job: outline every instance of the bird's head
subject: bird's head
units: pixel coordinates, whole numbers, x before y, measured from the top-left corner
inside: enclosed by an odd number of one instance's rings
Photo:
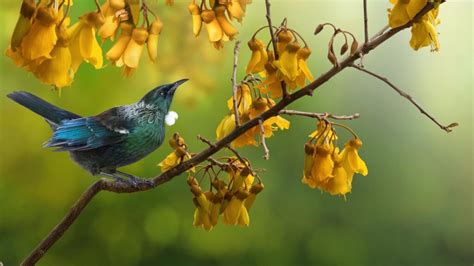
[[[153,105],[157,107],[164,112],[168,112],[175,92],[178,87],[189,79],[182,79],[173,83],[162,85],[157,87],[146,94],[146,95],[140,100],[146,104]]]

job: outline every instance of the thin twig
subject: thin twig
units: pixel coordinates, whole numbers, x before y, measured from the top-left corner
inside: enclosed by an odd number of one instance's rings
[[[95,0],[95,4],[97,8],[98,13],[101,13],[103,15],[100,3],[99,4],[99,0]]]
[[[131,193],[149,190],[161,185],[171,180],[182,173],[206,160],[211,156],[224,148],[228,147],[230,143],[248,130],[258,125],[260,119],[265,120],[276,115],[287,106],[293,102],[311,93],[347,67],[352,65],[361,55],[366,54],[380,45],[397,33],[411,26],[414,20],[418,20],[425,14],[434,8],[435,3],[430,2],[410,21],[404,25],[390,30],[379,36],[374,37],[367,45],[359,47],[357,51],[343,60],[340,64],[340,68],[332,68],[320,76],[308,85],[285,98],[263,113],[240,126],[236,128],[229,134],[191,158],[152,179],[152,184],[141,183],[137,187],[126,183],[117,182],[107,179],[101,179],[88,188],[80,197],[63,219],[38,245],[25,259],[21,265],[33,265],[43,257],[52,245],[62,237],[65,232],[75,221],[83,210],[97,193],[102,190],[118,193]]]
[[[215,147],[215,146],[211,141],[206,138],[199,135],[196,137],[201,141],[205,143],[211,147]]]
[[[247,166],[247,162],[239,153],[236,149],[235,149],[229,144],[230,145],[226,145],[225,148],[226,148],[232,152],[237,158],[241,163]]]
[[[364,18],[364,34],[365,40],[364,44],[368,43],[369,39],[368,32],[368,19],[367,4],[367,0],[363,0]]]
[[[265,131],[262,119],[260,119],[259,122],[260,129],[261,141],[262,145],[264,149],[264,154],[263,158],[266,160],[269,160],[270,154],[269,150],[266,144],[265,135]]]
[[[228,164],[220,162],[217,160],[211,157],[210,157],[207,159],[211,164],[216,165],[222,168],[228,165]]]
[[[335,115],[328,113],[322,113],[306,112],[294,110],[282,110],[278,113],[280,114],[287,115],[307,116],[305,117],[315,118],[319,120],[323,120],[328,118],[336,120],[352,120],[356,119],[360,117],[360,113],[356,113],[351,115]]]
[[[426,111],[413,99],[413,97],[406,92],[399,88],[391,82],[385,77],[379,75],[366,69],[361,67],[354,64],[350,66],[369,75],[370,75],[384,82],[397,92],[400,95],[405,98],[413,104],[419,111],[430,119],[443,130],[449,133],[450,132],[452,131],[452,128],[458,126],[458,123],[452,123],[448,125],[443,125],[436,120],[438,119],[435,118]]]
[[[273,28],[270,9],[271,5],[269,0],[265,0],[266,14],[266,19],[267,19],[270,36],[274,52],[274,59],[276,62],[279,58],[279,56],[277,48],[277,42],[276,37],[274,33]],[[288,94],[286,87],[286,83],[283,81],[281,81],[281,85],[283,98],[287,98]]]
[[[236,40],[234,50],[233,68],[231,82],[232,82],[233,96],[233,104],[235,123],[236,127],[240,126],[239,109],[238,111],[237,100],[237,91],[238,87],[237,80],[238,58],[238,56],[241,42]],[[243,94],[242,90],[241,92],[241,96]]]

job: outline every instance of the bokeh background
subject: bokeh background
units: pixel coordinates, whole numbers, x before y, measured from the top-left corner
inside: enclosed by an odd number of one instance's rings
[[[368,177],[355,176],[352,194],[344,198],[330,196],[302,185],[303,145],[316,124],[309,118],[291,118],[291,130],[278,133],[268,141],[272,160],[264,162],[260,148],[246,148],[241,152],[253,160],[255,167],[268,169],[263,175],[266,187],[251,211],[251,224],[249,228],[230,227],[220,224],[211,233],[192,227],[193,206],[184,175],[155,190],[132,194],[100,193],[61,240],[57,242],[41,261],[40,265],[404,265],[470,265],[474,262],[473,243],[473,94],[473,4],[470,0],[458,1],[453,0],[441,6],[439,31],[442,50],[433,54],[427,48],[415,53],[408,45],[409,30],[399,34],[364,58],[366,67],[388,77],[410,93],[440,121],[461,123],[453,133],[446,134],[383,83],[352,69],[347,69],[319,89],[315,94],[292,105],[292,109],[343,114],[360,113],[362,118],[347,123],[356,130],[364,142],[361,154],[369,166]],[[36,81],[33,76],[18,68],[5,56],[0,57],[0,259],[5,265],[16,265],[63,216],[76,199],[95,179],[70,161],[68,155],[44,149],[40,145],[51,136],[49,128],[39,117],[7,99],[4,95],[15,90],[26,90],[74,112],[84,115],[96,114],[110,107],[134,102],[156,85],[187,77],[192,78],[178,93],[172,108],[180,114],[177,124],[167,130],[167,138],[174,132],[181,132],[194,152],[206,147],[194,139],[197,133],[214,139],[217,124],[227,111],[225,101],[231,94],[230,80],[233,43],[227,43],[222,51],[212,49],[203,33],[197,40],[191,35],[191,19],[186,8],[188,1],[177,1],[174,7],[167,7],[160,1],[155,5],[166,26],[160,38],[159,61],[153,66],[145,57],[135,77],[123,79],[118,68],[106,67],[98,72],[88,65],[82,66],[72,86],[63,90],[61,95]],[[287,16],[289,25],[304,36],[313,50],[310,66],[316,76],[330,68],[326,54],[329,30],[315,37],[311,34],[317,24],[328,21],[353,32],[362,41],[362,1],[274,1],[272,11],[275,24]],[[249,6],[239,37],[244,43],[241,53],[239,76],[243,77],[245,63],[251,54],[244,44],[256,29],[265,24],[263,0]],[[1,0],[0,50],[5,51],[20,8],[19,0]],[[150,177],[160,172],[157,164],[171,149],[165,145],[145,159],[124,169],[139,176]],[[386,24],[386,9],[391,5],[386,1],[369,1],[370,32],[374,33]],[[93,1],[75,1],[72,18],[94,8]]]

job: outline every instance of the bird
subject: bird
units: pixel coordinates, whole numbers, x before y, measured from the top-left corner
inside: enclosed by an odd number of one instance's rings
[[[57,151],[67,151],[75,162],[94,176],[103,176],[115,179],[118,182],[125,182],[134,186],[144,183],[149,185],[153,182],[116,169],[137,162],[161,146],[165,136],[165,119],[169,120],[166,115],[171,112],[173,121],[177,113],[169,111],[175,93],[178,87],[189,79],[182,79],[175,82],[159,86],[150,91],[137,102],[127,105],[114,107],[94,116],[84,117],[58,107],[30,93],[23,91],[15,91],[6,96],[44,118],[53,131],[52,136],[43,146],[53,148]]]

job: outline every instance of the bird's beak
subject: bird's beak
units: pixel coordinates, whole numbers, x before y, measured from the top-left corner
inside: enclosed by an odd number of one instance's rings
[[[173,84],[172,88],[168,91],[168,95],[174,95],[175,92],[178,87],[190,79],[182,79],[180,80],[179,80],[173,83]]]

